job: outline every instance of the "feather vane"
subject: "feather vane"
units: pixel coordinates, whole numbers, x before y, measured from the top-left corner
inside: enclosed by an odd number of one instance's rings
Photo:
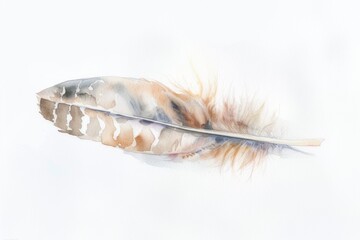
[[[242,159],[240,167],[245,166],[261,158],[270,152],[296,146],[319,146],[322,139],[286,140],[252,133],[260,131],[251,125],[257,118],[263,107],[255,109],[241,109],[234,103],[226,101],[218,108],[215,100],[216,90],[215,86],[205,93],[201,84],[200,93],[196,94],[186,89],[173,89],[158,82],[143,79],[112,77],[97,77],[67,81],[46,89],[38,93],[40,112],[45,119],[50,121],[63,132],[85,139],[101,142],[106,145],[122,148],[127,151],[186,158],[196,155],[205,158],[212,158],[219,159],[221,164],[225,163],[228,158],[233,166],[236,159]]]

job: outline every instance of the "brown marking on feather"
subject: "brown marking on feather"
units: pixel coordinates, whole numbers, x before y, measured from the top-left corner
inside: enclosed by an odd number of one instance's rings
[[[99,136],[101,129],[101,127],[99,121],[97,117],[97,113],[93,110],[87,109],[84,110],[85,114],[89,117],[89,122],[87,126],[86,135],[91,139],[96,140],[100,140]]]
[[[200,123],[198,118],[195,117],[197,116],[190,112],[185,111],[183,115],[184,115],[185,120],[187,124],[187,126],[190,126],[196,128],[201,128],[205,125],[206,121],[204,120],[201,122]]]
[[[130,123],[126,122],[127,123],[120,124],[120,133],[118,137],[117,138],[118,143],[119,141],[119,145],[121,148],[125,148],[128,147],[133,143],[134,139],[133,133],[133,129]]]
[[[203,102],[202,99],[196,96],[190,96],[183,94],[178,94],[174,92],[172,92],[172,94],[182,101],[178,101],[180,106],[180,113],[183,117],[184,121],[183,125],[195,128],[204,128],[209,121],[209,116],[207,108],[206,110],[206,106]]]
[[[77,136],[79,136],[83,135],[80,130],[82,126],[82,118],[84,115],[81,111],[79,107],[75,106],[71,106],[70,110],[70,114],[72,118],[70,122],[69,121],[69,125],[70,131],[69,129],[69,134]]]
[[[57,116],[56,121],[54,125],[59,128],[63,130],[67,130],[67,116],[69,113],[69,105],[62,103],[58,103],[57,107],[55,111],[55,112]]]
[[[41,98],[40,101],[40,112],[45,119],[53,122],[54,120],[54,116],[53,111],[55,107],[55,103],[51,101]]]
[[[113,121],[113,118],[107,114],[103,113],[101,114],[99,114],[99,116],[104,122],[105,126],[102,132],[101,136],[101,140],[103,144],[115,147],[116,146],[118,146],[119,142],[117,139],[115,141],[114,137],[114,133],[116,130],[116,128]]]
[[[135,139],[136,143],[136,147],[135,147],[137,151],[150,151],[151,149],[151,147],[155,139],[155,137],[151,131],[148,127],[145,127],[141,132]]]

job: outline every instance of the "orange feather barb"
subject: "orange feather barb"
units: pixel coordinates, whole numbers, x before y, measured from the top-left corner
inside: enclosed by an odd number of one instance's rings
[[[226,101],[218,105],[215,100],[216,86],[208,91],[204,91],[201,84],[200,93],[196,94],[186,89],[172,89],[158,82],[141,79],[113,77],[98,77],[93,78],[67,81],[46,89],[38,93],[40,112],[44,118],[52,122],[61,131],[81,138],[100,142],[106,145],[122,148],[126,151],[148,154],[165,155],[182,159],[197,156],[201,158],[216,158],[223,164],[229,161],[233,166],[236,162],[241,167],[257,161],[269,153],[285,149],[292,149],[296,146],[320,146],[322,139],[286,140],[273,137],[269,126],[257,126],[262,107],[255,109],[248,107],[239,108],[233,101]]]

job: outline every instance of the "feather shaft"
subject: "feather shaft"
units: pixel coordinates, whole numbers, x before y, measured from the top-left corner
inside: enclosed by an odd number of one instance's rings
[[[213,136],[226,137],[233,141],[240,140],[248,140],[257,142],[275,144],[291,146],[320,146],[324,139],[282,139],[259,136],[256,136],[248,134],[234,133],[222,131],[205,129],[200,129],[183,126],[176,125],[164,122],[157,121],[152,119],[135,116],[131,116],[129,115],[112,113],[102,109],[88,107],[86,108],[95,111],[103,112],[115,116],[124,117],[126,118],[144,120],[162,125],[176,129],[184,130],[184,131],[188,132],[204,134],[212,135]],[[81,106],[73,105],[79,107]]]

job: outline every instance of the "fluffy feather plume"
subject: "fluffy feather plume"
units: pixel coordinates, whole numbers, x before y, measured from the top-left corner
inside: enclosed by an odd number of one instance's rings
[[[196,156],[217,159],[221,165],[229,161],[234,166],[243,167],[255,162],[269,153],[294,146],[319,146],[322,141],[317,139],[297,140],[286,140],[274,138],[271,134],[271,124],[260,125],[261,113],[264,105],[255,108],[250,105],[239,106],[231,99],[218,104],[216,100],[216,85],[212,84],[206,89],[198,78],[199,91],[195,92],[179,87],[173,89],[158,82],[140,79],[113,77],[98,77],[94,78],[74,80],[61,83],[46,89],[38,93],[40,112],[44,118],[50,121],[63,132],[85,139],[102,142],[103,144],[115,147],[119,147],[127,151],[149,154],[166,155],[183,159]]]

